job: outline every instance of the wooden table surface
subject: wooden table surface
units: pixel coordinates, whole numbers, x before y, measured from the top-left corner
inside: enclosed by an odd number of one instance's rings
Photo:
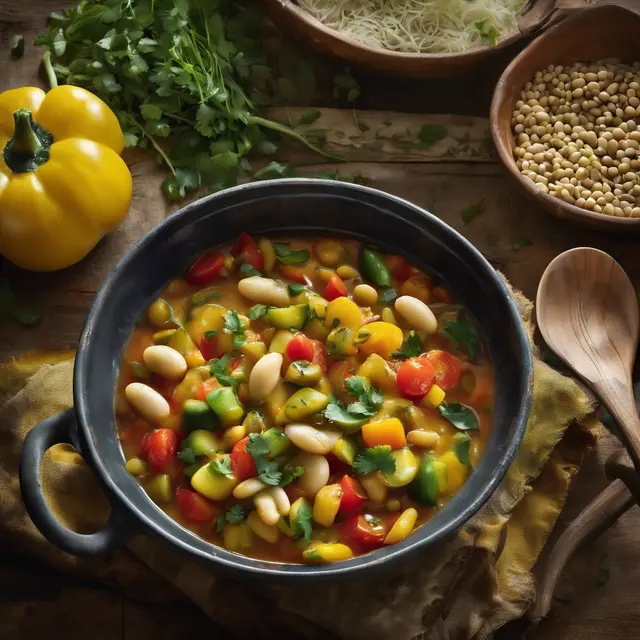
[[[607,250],[619,260],[640,287],[639,240],[608,236],[573,227],[542,214],[520,198],[511,185],[484,206],[490,209],[483,224],[464,225],[458,217],[461,207],[484,198],[486,184],[504,184],[504,171],[494,162],[480,161],[449,163],[445,172],[433,159],[386,155],[384,164],[361,148],[345,150],[355,169],[360,169],[376,186],[423,204],[436,201],[436,212],[470,238],[528,297],[534,297],[540,275],[550,260],[562,250],[583,244]],[[211,633],[209,620],[192,603],[152,604],[131,600],[106,587],[55,572],[7,547],[0,550],[0,637],[113,640],[173,639]],[[640,512],[634,507],[616,526],[579,552],[569,565],[559,589],[551,617],[526,637],[568,640],[640,639],[640,616],[636,594],[640,592]],[[120,233],[102,243],[86,261],[62,273],[38,275],[18,272],[4,263],[1,267],[19,287],[20,294],[44,312],[44,322],[34,330],[0,322],[0,358],[38,347],[75,345],[84,316],[101,281],[131,239],[158,222],[165,213],[160,195],[156,201],[134,202],[132,214]],[[455,114],[487,117],[492,88],[508,60],[520,49],[518,45],[500,55],[474,74],[456,79],[430,80],[402,80],[357,73],[363,94],[354,106],[364,118],[368,109],[421,114]],[[62,0],[0,0],[0,88],[11,88],[36,79],[38,57],[32,53],[19,62],[9,62],[8,42],[12,34],[23,33],[27,41],[42,29],[48,13],[66,3]],[[561,520],[566,523],[606,484],[601,463],[617,443],[609,437],[588,458],[575,483]],[[517,622],[498,633],[498,638],[510,639],[519,637],[525,625]],[[516,252],[512,243],[525,234],[534,244]],[[314,103],[323,106],[337,106],[319,92]],[[464,175],[467,189],[450,189]],[[617,2],[639,10],[639,0]],[[497,244],[488,238],[498,232],[505,238]],[[419,123],[422,116],[407,116],[407,124]],[[332,61],[324,60],[328,70],[342,68]],[[605,585],[599,585],[602,575],[609,575]],[[325,118],[340,118],[340,113],[330,113]],[[134,168],[134,179],[145,180]],[[469,123],[470,131],[480,125]]]

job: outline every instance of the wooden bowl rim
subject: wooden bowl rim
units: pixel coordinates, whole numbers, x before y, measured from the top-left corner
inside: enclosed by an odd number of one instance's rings
[[[630,19],[640,22],[640,15],[624,7],[616,5],[603,5],[586,9],[566,18],[540,35],[528,45],[515,57],[502,73],[495,88],[490,107],[490,130],[500,158],[507,169],[531,196],[549,210],[562,209],[569,215],[557,217],[589,220],[599,223],[598,226],[624,227],[634,227],[640,225],[640,218],[630,218],[604,215],[581,208],[545,193],[534,186],[533,182],[519,171],[513,158],[512,149],[504,144],[500,129],[499,111],[508,94],[512,93],[513,75],[522,61],[528,57],[533,51],[543,46],[546,41],[562,34],[576,24],[597,13],[619,13],[621,18]],[[522,87],[517,87],[519,92]]]
[[[524,37],[518,30],[501,40],[495,45],[483,45],[463,52],[453,53],[442,52],[438,53],[422,53],[393,51],[381,48],[374,48],[359,41],[345,36],[339,32],[324,25],[310,14],[297,5],[291,0],[267,0],[267,2],[277,5],[294,18],[303,22],[315,32],[324,42],[331,41],[337,41],[348,47],[353,51],[368,55],[370,60],[379,58],[398,62],[407,61],[416,62],[425,61],[457,61],[472,60],[477,57],[487,55],[504,48]]]

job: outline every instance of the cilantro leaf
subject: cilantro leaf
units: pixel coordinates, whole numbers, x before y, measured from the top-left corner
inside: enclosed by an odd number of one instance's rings
[[[470,205],[461,210],[460,216],[464,224],[468,224],[484,212],[484,199],[481,199],[480,201]]]
[[[162,185],[162,189],[165,195],[168,200],[178,200],[185,197],[187,190],[195,190],[201,185],[201,175],[197,170],[185,168],[176,168],[175,173],[163,181]]]
[[[308,262],[310,256],[310,252],[308,249],[290,250],[287,244],[279,243],[273,243],[273,246],[276,252],[278,262],[287,265],[302,265]]]
[[[196,463],[196,456],[194,451],[191,447],[187,447],[182,449],[177,453],[177,457],[188,464],[188,465],[192,465]]]
[[[291,464],[288,464],[283,467],[282,476],[280,482],[279,481],[280,486],[284,487],[290,484],[303,475],[305,471],[305,468],[299,465],[295,466]]]
[[[230,309],[225,316],[224,327],[224,332],[232,335],[234,340],[234,348],[238,349],[246,344],[247,340],[246,332],[236,310]]]
[[[262,275],[261,272],[256,269],[248,263],[242,263],[239,268],[240,273],[243,278],[253,276],[258,276]]]
[[[23,57],[25,45],[24,36],[20,34],[12,36],[10,43],[10,53],[12,59],[18,59]]]
[[[457,433],[453,439],[453,450],[460,463],[470,467],[471,465],[469,454],[471,439],[467,433]]]
[[[294,297],[306,290],[306,286],[302,284],[297,283],[287,284],[290,296]]]
[[[362,424],[367,420],[367,416],[355,415],[348,411],[348,406],[343,403],[332,397],[323,414],[326,419],[337,424],[345,426],[352,426],[354,427]]]
[[[204,335],[204,339],[211,340],[216,337],[219,333],[217,330],[208,330],[210,331],[205,331]]]
[[[389,304],[395,302],[398,296],[395,288],[388,288],[381,293],[379,297],[379,301],[384,304]]]
[[[444,138],[448,135],[448,131],[443,125],[427,123],[423,125],[418,133],[419,146],[425,148],[429,148],[436,142]]]
[[[304,553],[304,557],[308,560],[316,561],[319,562],[324,561],[322,557],[315,548],[310,548],[312,549],[306,549]]]
[[[208,465],[209,471],[214,474],[228,476],[232,474],[231,460],[229,455],[227,454],[218,459],[212,460]]]
[[[269,448],[268,442],[258,434],[252,433],[249,437],[249,441],[245,447],[245,451],[251,455],[255,463],[259,479],[266,484],[275,486],[279,484],[282,478],[282,472],[279,471],[277,463],[267,459]]]
[[[304,125],[310,125],[317,121],[321,116],[321,111],[317,109],[313,109],[315,110],[310,110],[302,113],[295,126]]]
[[[238,524],[246,519],[246,512],[240,504],[234,504],[226,513],[225,517],[226,521],[232,524]]]
[[[248,309],[247,316],[252,320],[257,320],[262,317],[266,315],[270,307],[266,305],[261,304],[257,304]]]
[[[306,500],[302,500],[295,516],[296,517],[290,516],[290,525],[296,539],[297,538],[304,537],[307,542],[311,541],[312,531],[312,522],[313,512],[311,504]]]
[[[478,418],[473,410],[460,403],[456,402],[444,405],[444,403],[438,405],[438,409],[443,416],[445,418],[458,429],[462,431],[473,430],[479,430]]]
[[[220,515],[216,520],[216,530],[219,535],[223,535],[224,529],[226,523],[226,519],[225,515]]]
[[[13,318],[15,321],[24,326],[33,326],[39,323],[42,319],[42,315],[36,311],[19,305],[9,282],[6,278],[0,276],[0,317],[6,314]]]
[[[392,353],[392,358],[402,359],[406,359],[419,356],[422,352],[422,341],[420,337],[416,332],[416,331],[411,330],[400,349]]]
[[[323,413],[326,419],[335,423],[353,426],[363,422],[368,418],[376,414],[383,402],[383,396],[376,388],[372,386],[367,378],[362,376],[351,376],[345,381],[347,392],[358,400],[345,406],[332,395],[330,401]]]
[[[388,445],[377,445],[373,447],[366,449],[355,458],[352,467],[357,474],[364,475],[377,470],[387,474],[394,473],[396,469],[396,464],[395,460],[391,455],[391,447]]]
[[[458,316],[455,321],[448,322],[442,330],[442,335],[446,337],[452,341],[456,347],[466,346],[468,354],[469,360],[472,361],[477,357],[480,347],[479,337],[465,312],[461,312]]]
[[[222,358],[211,360],[209,364],[211,375],[215,377],[221,385],[232,387],[236,389],[239,383],[231,374],[229,367],[229,361],[230,357],[229,354],[225,354]]]

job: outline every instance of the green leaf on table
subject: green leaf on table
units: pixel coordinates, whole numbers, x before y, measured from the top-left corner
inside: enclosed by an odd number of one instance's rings
[[[460,212],[460,216],[464,224],[468,224],[484,212],[484,198],[479,201],[466,207]]]
[[[596,576],[596,587],[600,587],[605,586],[609,582],[610,576],[610,572],[609,568],[599,567]]]
[[[458,402],[448,404],[442,403],[437,407],[441,414],[446,419],[458,429],[462,431],[475,430],[479,430],[479,424],[478,419],[474,411],[468,407]]]
[[[24,36],[20,34],[17,34],[11,37],[10,44],[10,54],[12,59],[18,59],[23,57],[25,45]]]
[[[175,173],[166,178],[162,184],[163,193],[168,200],[178,200],[185,197],[187,190],[193,190],[198,188],[201,183],[201,178],[200,174],[197,170],[186,168],[176,168]]]
[[[317,109],[313,109],[302,113],[295,126],[304,125],[310,125],[316,122],[321,116],[321,111]]]
[[[425,123],[420,129],[418,133],[419,146],[423,148],[429,148],[436,142],[444,138],[448,135],[448,131],[444,126],[437,124]]]
[[[511,247],[512,251],[516,252],[525,247],[532,246],[534,242],[530,238],[525,236],[515,238],[512,242]]]

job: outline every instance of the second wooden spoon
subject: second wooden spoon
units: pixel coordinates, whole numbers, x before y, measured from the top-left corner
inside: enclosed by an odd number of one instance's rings
[[[538,325],[548,346],[592,388],[616,419],[636,469],[640,472],[640,423],[633,396],[631,374],[637,348],[639,323],[638,300],[633,286],[622,267],[608,254],[593,248],[576,248],[559,255],[549,265],[542,276],[537,295],[537,315]]]

